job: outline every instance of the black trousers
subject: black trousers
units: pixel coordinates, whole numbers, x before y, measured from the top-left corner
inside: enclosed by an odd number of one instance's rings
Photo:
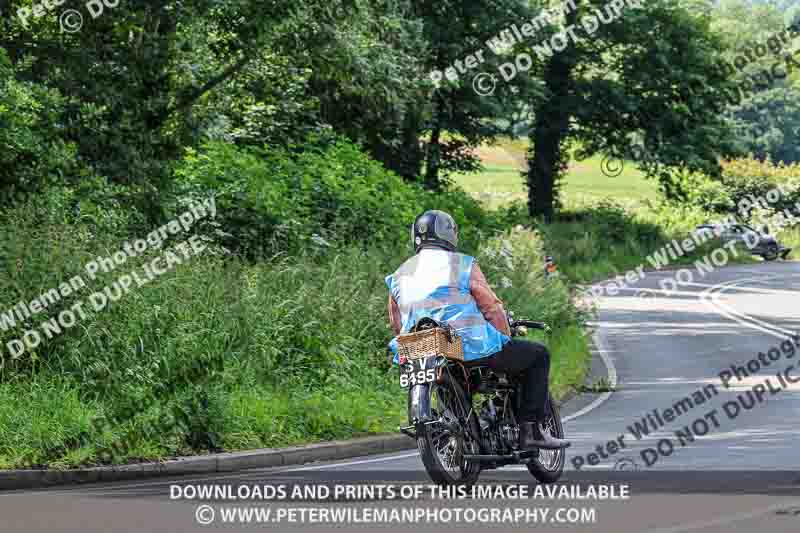
[[[511,339],[502,350],[488,359],[488,366],[494,370],[500,370],[509,375],[521,374],[523,382],[520,408],[517,414],[520,422],[531,422],[544,420],[550,413],[548,398],[548,385],[550,361],[550,354],[546,347],[540,343],[515,339]]]

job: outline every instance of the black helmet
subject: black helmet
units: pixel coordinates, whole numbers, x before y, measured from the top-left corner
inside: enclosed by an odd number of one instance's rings
[[[426,244],[432,244],[440,246],[450,251],[455,251],[458,243],[458,227],[453,217],[442,211],[434,210],[430,210],[417,217],[412,227],[412,233],[413,245],[416,252],[419,252],[420,248]]]

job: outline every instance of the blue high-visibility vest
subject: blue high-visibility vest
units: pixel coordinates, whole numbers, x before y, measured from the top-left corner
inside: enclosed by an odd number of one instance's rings
[[[409,259],[393,274],[386,277],[386,283],[399,308],[401,316],[401,333],[408,333],[420,319],[428,317],[453,327],[462,339],[465,361],[493,356],[511,339],[498,330],[484,318],[470,292],[470,279],[474,258],[467,255],[432,248],[421,250],[418,254]],[[395,337],[389,345],[394,354],[394,363],[398,361],[397,338]]]

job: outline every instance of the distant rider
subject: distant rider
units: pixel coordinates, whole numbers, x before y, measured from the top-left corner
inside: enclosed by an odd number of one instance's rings
[[[412,238],[416,254],[405,262],[394,274],[387,276],[386,281],[390,290],[389,303],[389,316],[391,325],[396,335],[409,332],[420,319],[427,317],[455,328],[462,339],[465,361],[485,359],[490,368],[510,374],[521,373],[523,385],[520,418],[520,442],[523,449],[545,448],[556,449],[570,446],[569,441],[553,437],[544,423],[549,416],[548,389],[550,355],[546,347],[539,343],[512,339],[509,324],[503,304],[490,287],[474,258],[457,252],[458,228],[453,218],[445,212],[433,210],[418,216],[412,228]],[[391,344],[397,362],[396,337]]]

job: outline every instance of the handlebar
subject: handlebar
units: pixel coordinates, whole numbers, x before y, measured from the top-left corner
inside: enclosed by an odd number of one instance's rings
[[[549,335],[551,332],[551,328],[546,323],[542,322],[527,320],[517,320],[513,319],[513,314],[509,314],[508,320],[512,336],[526,336],[528,328],[542,330]]]
[[[538,329],[546,331],[550,331],[550,327],[546,323],[542,322],[533,321],[527,320],[515,320],[510,322],[510,326],[513,328],[514,327],[522,326],[533,329]]]

